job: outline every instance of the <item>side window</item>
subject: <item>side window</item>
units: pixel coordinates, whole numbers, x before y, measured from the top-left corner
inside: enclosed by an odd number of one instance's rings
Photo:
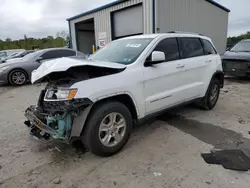
[[[182,37],[184,38],[180,38],[180,42],[181,46],[180,46],[182,58],[189,58],[193,57],[202,56],[204,55],[204,51],[200,40],[198,38],[194,38]]]
[[[180,59],[180,56],[178,46],[177,39],[175,38],[169,38],[165,39],[160,42],[159,43],[154,50],[155,51],[160,51],[165,53],[166,61],[171,61],[175,60]]]
[[[212,45],[208,40],[202,39],[204,50],[205,54],[208,55],[213,54],[217,54],[217,53]]]
[[[76,54],[76,52],[71,50],[58,50],[57,52],[57,56],[60,57],[64,57],[75,56]]]
[[[54,50],[46,52],[42,55],[40,56],[44,59],[48,59],[57,58],[56,54],[56,50]]]
[[[44,59],[50,59],[64,57],[75,56],[76,54],[76,52],[75,51],[67,50],[54,50],[47,52],[42,55],[41,57]]]

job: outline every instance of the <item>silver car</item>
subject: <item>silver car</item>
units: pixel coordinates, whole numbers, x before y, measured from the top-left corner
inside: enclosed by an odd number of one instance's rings
[[[29,54],[35,52],[35,50],[27,50],[23,51],[14,53],[7,57],[1,59],[0,62],[1,63],[5,63],[10,59],[23,58],[24,56]]]
[[[36,69],[45,61],[57,58],[63,57],[82,56],[80,57],[85,58],[84,54],[80,52],[65,48],[53,48],[49,49],[39,50],[33,53],[27,55],[22,58],[14,59],[9,60],[5,63],[0,64],[0,83],[8,83],[14,85],[23,85],[29,81],[30,81],[32,71]]]
[[[26,50],[22,49],[14,49],[12,50],[4,50],[0,51],[0,60],[4,58],[8,57],[13,54],[16,53],[22,52]]]

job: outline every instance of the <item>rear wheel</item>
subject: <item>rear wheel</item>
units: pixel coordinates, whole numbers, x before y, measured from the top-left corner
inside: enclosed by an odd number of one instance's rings
[[[13,70],[9,75],[9,80],[10,84],[18,86],[23,85],[27,83],[28,77],[26,72],[22,70]]]
[[[211,82],[208,89],[206,94],[204,98],[202,98],[202,99],[198,104],[199,107],[206,110],[212,110],[215,106],[218,100],[220,92],[220,83],[218,79],[214,78]]]
[[[132,129],[132,118],[131,114],[129,110],[126,106],[121,103],[117,102],[107,102],[99,105],[94,108],[89,117],[85,128],[82,136],[82,140],[86,148],[96,155],[101,156],[110,156],[115,154],[122,149],[129,139]]]

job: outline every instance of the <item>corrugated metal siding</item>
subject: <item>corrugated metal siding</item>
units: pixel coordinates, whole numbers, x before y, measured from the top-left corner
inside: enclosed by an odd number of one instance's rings
[[[229,13],[205,1],[199,0],[200,1],[199,6],[199,16],[203,18],[199,20],[199,28],[200,32],[204,33],[204,34],[212,39],[217,49],[220,54],[224,53],[226,49],[227,40],[228,28],[228,21]]]
[[[77,19],[73,20],[70,21],[71,37],[73,50],[77,48],[76,43],[75,27],[75,23],[76,23],[93,18],[94,18],[95,26],[95,31],[96,45],[98,45],[98,33],[101,32],[106,32],[107,34],[107,42],[111,42],[111,21],[110,14],[113,10],[114,11],[134,5],[139,3],[143,3],[144,26],[144,33],[147,34],[152,33],[152,0],[131,0],[129,1],[125,1],[125,2],[108,8],[88,15],[81,17]]]
[[[203,34],[213,39],[213,41],[219,53],[224,53],[226,46],[227,33],[228,23],[228,12],[221,9],[204,0],[156,0],[156,28],[159,28],[159,32],[176,31],[180,31],[195,32]]]

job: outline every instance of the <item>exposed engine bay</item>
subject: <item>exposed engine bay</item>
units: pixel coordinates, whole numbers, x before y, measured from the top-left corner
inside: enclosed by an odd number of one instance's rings
[[[45,77],[40,81],[49,81],[45,88],[40,94],[37,105],[31,106],[25,110],[25,116],[28,120],[24,122],[30,129],[30,134],[36,138],[40,139],[41,138],[49,139],[50,138],[64,140],[69,140],[71,136],[71,132],[74,120],[80,113],[82,111],[87,107],[92,104],[92,101],[86,98],[80,98],[74,99],[75,94],[77,91],[77,89],[70,89],[70,86],[78,82],[90,79],[94,79],[100,77],[118,73],[122,71],[121,69],[116,69],[100,67],[86,66],[81,67],[75,67],[71,68],[66,71],[62,72],[52,72]]]

